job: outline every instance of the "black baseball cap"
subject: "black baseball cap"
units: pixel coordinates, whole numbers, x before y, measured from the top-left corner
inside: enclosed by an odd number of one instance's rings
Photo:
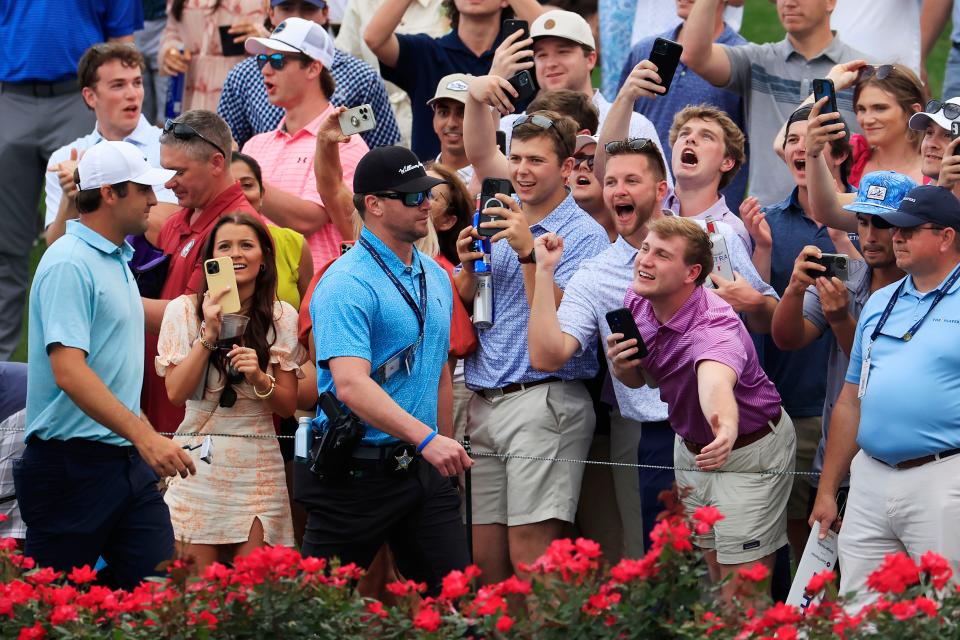
[[[896,211],[877,213],[874,218],[874,226],[878,217],[892,227],[907,228],[916,227],[926,223],[930,223],[945,227],[960,229],[960,202],[950,190],[942,187],[926,185],[914,188],[903,197]]]
[[[353,189],[355,194],[372,194],[380,192],[417,193],[426,191],[445,181],[427,175],[423,165],[412,151],[403,147],[395,146],[382,146],[371,150],[361,158],[354,172]]]

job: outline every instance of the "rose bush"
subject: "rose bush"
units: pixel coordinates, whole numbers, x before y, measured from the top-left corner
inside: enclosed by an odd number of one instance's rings
[[[148,580],[132,591],[112,590],[96,584],[96,572],[81,566],[65,574],[36,566],[9,540],[0,541],[0,637],[23,640],[47,638],[162,638],[185,639],[228,638],[555,638],[668,638],[727,640],[818,638],[956,638],[960,632],[960,597],[947,561],[930,552],[916,562],[904,554],[890,555],[870,577],[868,586],[876,600],[855,616],[847,615],[835,591],[832,571],[813,576],[807,591],[826,594],[823,602],[805,612],[781,603],[752,608],[719,608],[717,586],[705,587],[705,569],[690,540],[694,532],[705,533],[724,516],[712,508],[700,509],[688,520],[675,501],[652,532],[653,548],[641,559],[625,559],[614,566],[603,566],[599,544],[585,539],[555,541],[537,561],[526,568],[530,580],[513,577],[497,584],[481,585],[476,566],[449,574],[436,597],[424,597],[425,586],[408,580],[387,586],[398,603],[392,606],[356,595],[355,587],[362,573],[357,567],[304,558],[290,548],[261,548],[229,567],[213,563],[200,577],[189,578],[189,566],[181,560],[170,564],[168,578]],[[768,572],[759,565],[740,571],[741,593],[755,602],[768,590]]]

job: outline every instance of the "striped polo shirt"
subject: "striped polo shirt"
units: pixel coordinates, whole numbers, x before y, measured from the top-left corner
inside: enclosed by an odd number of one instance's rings
[[[636,294],[632,287],[626,293],[624,304],[632,313],[648,351],[648,356],[642,359],[642,365],[659,384],[661,397],[668,405],[670,424],[680,436],[695,443],[708,445],[715,437],[711,427],[701,408],[696,371],[698,363],[709,360],[718,362],[732,368],[738,377],[734,391],[739,413],[739,434],[744,435],[758,431],[771,421],[776,421],[780,413],[780,396],[761,368],[753,343],[744,325],[732,307],[715,294],[698,286],[666,325],[656,319],[650,302]]]
[[[293,134],[286,132],[285,117],[276,130],[254,136],[243,146],[243,152],[257,160],[261,167],[264,182],[287,193],[322,206],[323,202],[317,191],[314,166],[317,132],[322,123],[335,108],[331,103],[325,111],[300,130]],[[314,265],[321,265],[339,255],[342,237],[332,222],[329,222],[307,237]],[[360,159],[369,149],[360,136],[353,135],[348,143],[339,145],[341,163],[344,181],[352,191],[353,174]]]

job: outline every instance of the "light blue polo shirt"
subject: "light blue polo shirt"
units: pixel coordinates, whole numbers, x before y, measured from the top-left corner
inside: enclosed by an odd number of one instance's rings
[[[888,319],[870,352],[871,364],[866,391],[861,403],[857,444],[869,455],[891,464],[960,447],[960,351],[956,347],[960,342],[960,282],[954,283],[947,294],[933,310],[910,341],[900,339],[916,321],[928,311],[939,287],[922,295],[913,286],[912,277],[907,276],[905,285]],[[857,386],[860,382],[861,368],[872,333],[901,280],[875,292],[862,310],[856,330],[846,381]]]
[[[86,362],[120,402],[132,412],[139,415],[144,362],[144,313],[138,287],[127,265],[134,251],[128,243],[118,246],[77,220],[67,221],[66,233],[44,253],[36,272],[29,299],[28,378],[26,437],[36,436],[44,440],[80,438],[126,447],[132,443],[88,417],[56,383],[46,349],[57,343],[82,350],[87,354]]]
[[[317,381],[319,394],[335,388],[329,369],[324,364],[337,357],[356,357],[369,361],[373,372],[393,356],[416,342],[419,328],[415,313],[366,249],[360,243],[332,264],[318,284],[310,303],[310,312],[317,357]],[[437,430],[437,412],[438,386],[442,368],[447,361],[453,300],[449,275],[435,262],[413,249],[412,266],[408,266],[368,229],[364,228],[362,234],[380,255],[387,266],[418,305],[420,301],[419,273],[426,272],[427,308],[423,340],[416,351],[410,373],[403,367],[382,384],[384,390],[401,408],[432,429]],[[374,445],[395,444],[398,440],[368,424],[364,443]],[[317,426],[326,424],[326,417],[318,410]]]

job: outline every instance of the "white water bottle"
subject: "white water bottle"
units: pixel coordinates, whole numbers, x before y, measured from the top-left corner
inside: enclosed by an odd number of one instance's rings
[[[295,436],[295,458],[297,462],[305,463],[309,460],[312,443],[312,419],[308,416],[303,416],[298,419],[298,427]]]

